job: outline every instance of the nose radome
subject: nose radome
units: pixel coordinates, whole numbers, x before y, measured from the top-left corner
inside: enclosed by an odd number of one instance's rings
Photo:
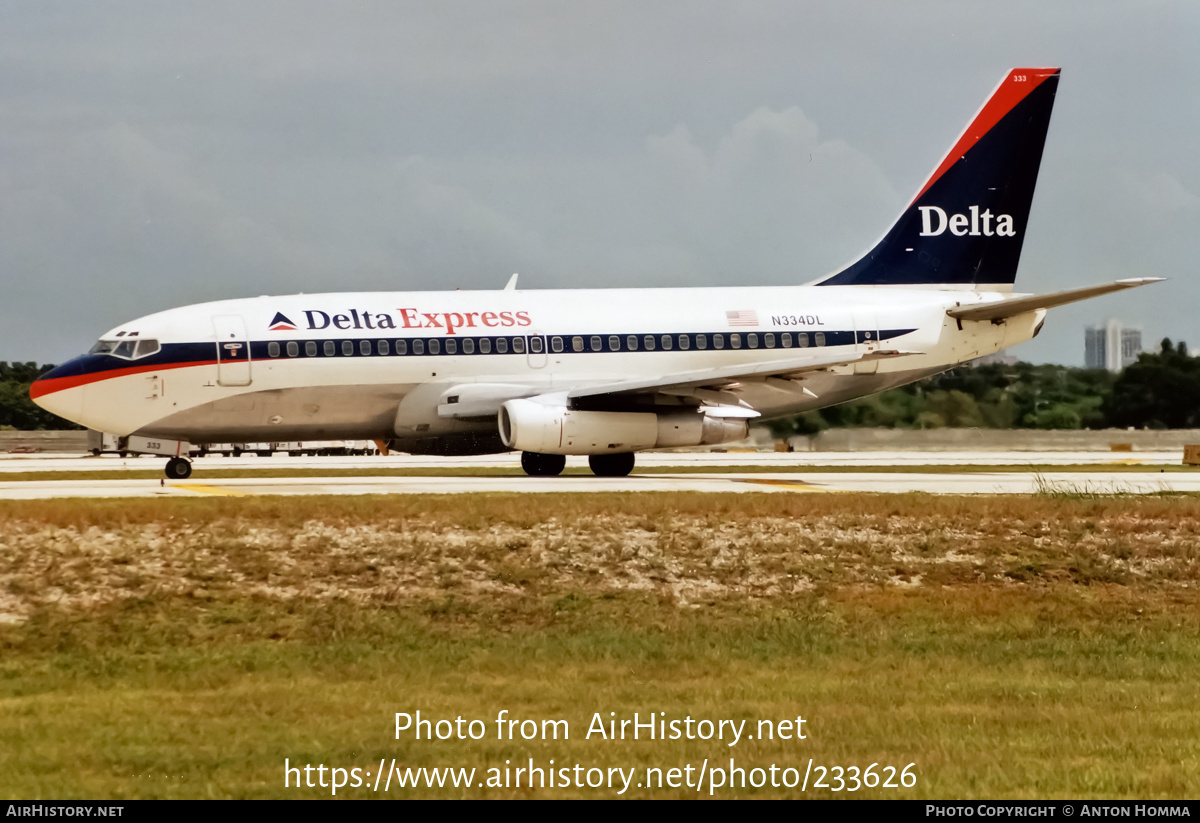
[[[30,388],[30,397],[33,402],[50,412],[73,422],[84,425],[83,416],[85,387],[72,380],[75,371],[65,364],[57,367],[34,381]]]

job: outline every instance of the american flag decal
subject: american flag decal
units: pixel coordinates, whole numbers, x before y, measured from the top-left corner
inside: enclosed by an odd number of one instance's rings
[[[727,311],[726,314],[729,327],[759,327],[759,322],[756,310],[739,310],[737,311]]]

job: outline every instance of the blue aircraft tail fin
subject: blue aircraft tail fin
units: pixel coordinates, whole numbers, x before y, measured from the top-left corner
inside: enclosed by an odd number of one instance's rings
[[[941,285],[957,288],[996,287],[1009,290],[1014,282],[1060,72],[1058,68],[1020,68],[1011,70],[884,238],[859,260],[816,285]]]

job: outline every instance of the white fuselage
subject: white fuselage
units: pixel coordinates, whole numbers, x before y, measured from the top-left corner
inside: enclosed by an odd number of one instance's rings
[[[470,417],[445,415],[446,396],[472,386],[501,399],[532,396],[616,381],[698,372],[801,354],[804,346],[834,354],[889,348],[913,353],[896,359],[859,363],[812,374],[793,390],[748,381],[734,388],[741,403],[768,418],[789,415],[890,388],[1031,338],[1045,312],[1030,312],[999,322],[960,322],[946,316],[948,307],[1011,297],[1007,294],[910,288],[802,287],[714,288],[313,294],[220,301],[155,313],[112,329],[102,340],[155,340],[161,348],[149,356],[124,360],[111,353],[90,354],[59,367],[42,381],[38,402],[54,412],[101,431],[201,442],[394,438],[400,448],[471,434],[495,436],[495,410]]]

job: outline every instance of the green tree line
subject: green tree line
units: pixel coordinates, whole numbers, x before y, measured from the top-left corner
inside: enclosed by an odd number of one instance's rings
[[[0,430],[57,430],[78,429],[82,427],[46,411],[32,402],[29,396],[30,384],[40,376],[52,369],[53,365],[39,365],[33,362],[11,363],[0,361]]]
[[[830,427],[940,428],[951,427],[1058,429],[1107,428],[1200,428],[1200,357],[1189,356],[1186,344],[1165,339],[1159,352],[1146,352],[1118,375],[1102,370],[1023,363],[962,366],[924,380],[865,398],[767,424],[776,435],[813,434]]]

